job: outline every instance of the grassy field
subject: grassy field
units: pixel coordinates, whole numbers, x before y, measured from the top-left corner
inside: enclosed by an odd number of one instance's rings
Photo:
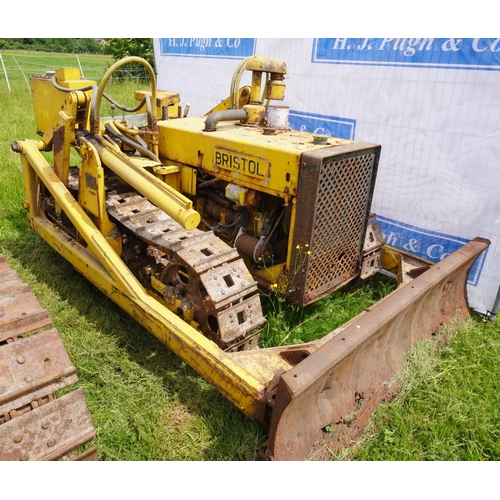
[[[32,74],[43,74],[48,70],[53,70],[60,67],[76,67],[81,69],[86,79],[100,79],[113,60],[108,56],[42,53],[29,53],[25,51],[4,51],[0,50],[0,56],[2,56],[4,67],[0,66],[0,90],[2,93],[8,89],[9,85],[13,91],[22,90],[23,86],[28,91],[28,86],[26,82]]]
[[[78,57],[1,52],[10,85],[0,74],[0,251],[49,311],[77,371],[97,433],[100,460],[177,460],[258,461],[258,449],[266,445],[266,436],[261,426],[250,421],[188,366],[87,282],[28,228],[22,203],[23,193],[19,156],[10,151],[10,145],[15,139],[36,138],[32,103],[25,78],[61,66],[78,66]],[[477,317],[464,327],[458,329],[449,344],[443,346],[437,336],[421,344],[411,355],[400,396],[395,401],[380,408],[358,446],[333,456],[332,460],[498,460],[500,456],[499,432],[500,424],[500,371],[498,365],[500,350],[500,327]],[[394,284],[383,279],[363,296],[357,292],[342,291],[306,310],[284,305],[276,296],[265,301],[270,326],[263,339],[265,345],[297,342],[306,336],[329,331],[388,291]],[[85,77],[99,79],[111,61],[103,57],[78,56]],[[132,93],[133,83],[115,83],[118,93]]]

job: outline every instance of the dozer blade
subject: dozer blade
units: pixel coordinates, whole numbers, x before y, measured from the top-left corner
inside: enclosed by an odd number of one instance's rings
[[[402,369],[407,353],[415,342],[427,338],[443,324],[455,317],[465,319],[471,315],[466,296],[466,284],[469,271],[477,257],[486,249],[490,242],[481,238],[476,238],[419,276],[409,284],[400,288],[357,317],[342,331],[293,368],[281,376],[277,388],[269,435],[268,459],[277,460],[304,460],[308,458],[321,458],[322,439],[334,452],[360,434],[378,404],[397,390],[396,384],[391,386],[389,382]],[[322,432],[329,425],[329,432]]]

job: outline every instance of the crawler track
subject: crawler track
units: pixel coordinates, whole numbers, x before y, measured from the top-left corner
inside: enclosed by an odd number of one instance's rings
[[[193,321],[202,332],[225,350],[250,349],[258,343],[258,334],[252,332],[265,322],[262,312],[257,286],[235,248],[230,247],[212,232],[204,232],[197,229],[187,231],[170,217],[143,197],[134,192],[118,194],[110,191],[106,198],[107,209],[111,218],[150,246],[165,264],[158,277],[152,276],[153,287],[165,300],[167,307],[173,308],[188,322]]]
[[[56,328],[46,329],[52,322],[47,311],[43,309],[29,287],[18,278],[17,273],[9,268],[4,256],[0,255],[0,460],[97,460],[97,447],[92,447],[78,455],[78,448],[94,439],[96,434],[89,415],[82,389],[78,389],[59,398],[54,398],[54,392],[78,382],[78,378]]]

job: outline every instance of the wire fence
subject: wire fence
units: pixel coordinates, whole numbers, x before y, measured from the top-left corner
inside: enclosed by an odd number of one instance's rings
[[[34,75],[42,75],[62,67],[74,67],[79,69],[82,78],[99,82],[114,61],[108,57],[83,54],[79,55],[75,54],[43,55],[0,53],[0,95],[6,92],[30,92],[29,78]],[[124,67],[116,70],[113,75],[113,81],[141,81],[144,77],[144,70],[140,68]]]

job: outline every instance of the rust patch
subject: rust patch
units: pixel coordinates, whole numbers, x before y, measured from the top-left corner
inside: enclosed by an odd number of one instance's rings
[[[21,282],[17,275],[17,273],[9,268],[4,256],[0,256],[0,343],[13,338],[47,326],[51,324],[51,320],[47,311],[41,307],[39,303],[31,292],[29,286]]]

